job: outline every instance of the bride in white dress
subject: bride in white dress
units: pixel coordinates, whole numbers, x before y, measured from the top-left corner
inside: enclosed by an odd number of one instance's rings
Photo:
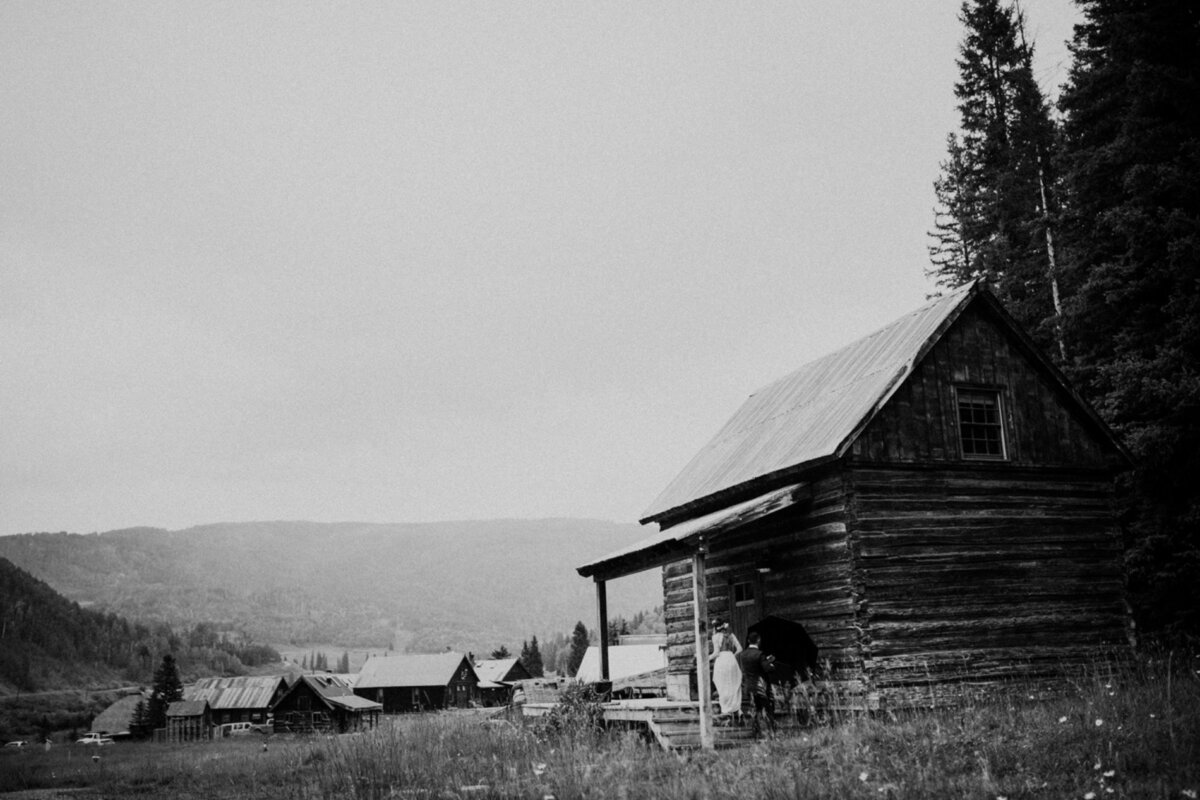
[[[740,711],[742,703],[742,673],[736,658],[737,653],[741,652],[742,648],[736,637],[731,631],[728,622],[716,624],[712,638],[711,659],[713,659],[713,683],[716,689],[722,714],[732,714]]]

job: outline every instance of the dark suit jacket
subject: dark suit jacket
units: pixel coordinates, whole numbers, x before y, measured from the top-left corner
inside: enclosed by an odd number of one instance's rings
[[[736,656],[743,673],[743,685],[752,693],[758,683],[758,679],[762,677],[768,685],[771,681],[770,674],[770,667],[765,655],[757,646],[751,645]]]

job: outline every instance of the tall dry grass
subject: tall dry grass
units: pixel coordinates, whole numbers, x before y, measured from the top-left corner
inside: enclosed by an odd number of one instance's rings
[[[448,714],[391,718],[376,732],[363,735],[289,740],[277,736],[263,752],[261,740],[247,738],[187,746],[121,745],[103,751],[104,771],[77,752],[69,763],[59,754],[34,752],[0,758],[0,787],[86,786],[106,797],[399,798],[667,798],[1058,798],[1189,797],[1200,792],[1200,678],[1198,662],[1165,657],[1138,661],[1113,670],[1103,663],[1049,695],[1012,684],[986,698],[963,696],[957,706],[868,716],[844,715],[775,740],[717,753],[667,754],[633,734],[597,734],[587,725],[559,725],[554,731],[535,725],[490,724],[470,715]]]

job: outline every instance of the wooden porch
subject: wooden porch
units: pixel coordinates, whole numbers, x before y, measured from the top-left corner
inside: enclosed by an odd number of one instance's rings
[[[678,701],[662,698],[616,700],[603,703],[604,721],[610,728],[632,730],[642,733],[667,750],[693,749],[705,746],[701,733],[701,704],[697,701]],[[823,702],[818,706],[795,703],[777,696],[777,702],[773,728],[774,735],[788,735],[804,728],[815,717],[833,712],[856,713],[878,709],[877,699],[862,693],[856,694],[844,687],[822,686],[818,692],[802,695],[813,700],[818,694]],[[712,748],[727,748],[748,744],[757,740],[752,718],[748,715],[722,716],[714,707],[711,718]],[[549,714],[558,703],[540,702],[523,705],[523,716],[533,718]]]

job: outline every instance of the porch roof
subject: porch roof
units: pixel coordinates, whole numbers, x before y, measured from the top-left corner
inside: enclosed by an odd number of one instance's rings
[[[654,535],[576,568],[582,577],[593,577],[597,580],[609,580],[660,566],[692,554],[701,536],[711,539],[794,505],[807,496],[805,483],[796,483],[776,489],[751,499],[678,524],[660,531]]]

